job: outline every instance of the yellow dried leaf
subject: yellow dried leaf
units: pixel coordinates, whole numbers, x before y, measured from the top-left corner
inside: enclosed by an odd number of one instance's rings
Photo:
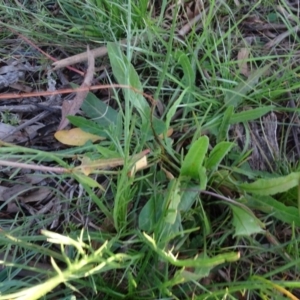
[[[145,156],[143,157],[137,161],[131,169],[128,175],[130,177],[131,177],[138,171],[145,168],[148,164],[147,161],[147,157]]]
[[[91,134],[84,131],[79,128],[74,128],[70,130],[63,130],[57,131],[54,135],[54,136],[57,140],[63,144],[73,146],[79,146],[83,145],[88,141],[96,142],[96,141],[105,139],[103,137]]]
[[[83,157],[82,161],[81,159],[81,164],[80,169],[83,174],[87,176],[91,174],[95,169],[95,167],[91,166],[93,162],[93,161],[89,160],[91,159],[87,157]]]

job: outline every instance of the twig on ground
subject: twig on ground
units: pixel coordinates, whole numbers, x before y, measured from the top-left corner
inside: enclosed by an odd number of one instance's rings
[[[62,114],[61,121],[58,127],[58,131],[63,129],[69,124],[69,120],[67,118],[68,115],[75,115],[79,110],[88,93],[88,89],[84,91],[80,91],[76,93],[76,95],[72,101],[66,100],[63,101],[62,108]],[[81,87],[85,87],[90,88],[93,78],[95,66],[94,68],[94,62],[95,62],[93,54],[90,52],[89,47],[87,47],[88,63],[88,68],[86,72],[86,74],[82,84],[81,83]]]
[[[73,89],[70,88],[53,91],[44,91],[25,93],[9,93],[1,95],[0,96],[0,100],[16,99],[43,96],[47,96],[63,94],[67,94],[81,91],[92,90],[106,89],[113,88],[125,88],[130,89],[133,91],[142,95],[149,100],[152,104],[157,102],[156,101],[152,96],[151,96],[133,87],[128,85],[116,84],[112,84],[108,85],[97,85],[89,87],[81,87]]]
[[[112,159],[104,159],[92,161],[88,164],[72,168],[54,167],[50,167],[41,165],[33,164],[29,164],[18,162],[6,160],[0,160],[0,165],[5,166],[16,168],[28,169],[62,174],[69,174],[79,172],[83,172],[83,168],[98,169],[102,169],[102,170],[115,167],[120,166],[124,164],[124,158],[114,158]],[[130,157],[135,161],[143,157],[148,154],[151,150],[147,149]],[[6,145],[6,143],[0,142],[0,145]]]
[[[55,61],[52,65],[54,66],[53,70],[56,70],[60,68],[67,67],[67,66],[88,60],[88,56],[87,52],[84,52],[79,54],[57,61]],[[105,46],[103,46],[92,50],[90,50],[91,54],[96,58],[102,57],[106,55],[107,55],[107,47]],[[126,46],[127,45],[127,41],[128,40],[124,39],[120,41],[120,45],[122,46]]]

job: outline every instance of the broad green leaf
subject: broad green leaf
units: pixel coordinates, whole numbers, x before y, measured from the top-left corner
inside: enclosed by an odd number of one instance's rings
[[[161,222],[157,223],[161,226],[157,226],[154,231],[159,238],[159,241],[160,247],[165,248],[173,238],[179,234],[183,230],[182,225],[181,214],[177,212],[176,216],[174,213],[175,219],[173,223],[166,222],[165,218],[163,221],[165,222]]]
[[[230,127],[230,120],[232,116],[234,111],[234,107],[231,105],[227,107],[227,108],[222,119],[221,125],[219,128],[218,134],[217,137],[217,143],[227,139],[227,135]]]
[[[182,92],[178,98],[172,105],[168,110],[166,117],[166,121],[165,123],[166,129],[168,129],[170,125],[172,117],[174,116],[177,110],[179,105],[182,101],[187,91],[187,89],[186,89],[182,91]]]
[[[262,227],[265,225],[251,213],[245,210],[240,207],[234,205],[230,205],[233,213],[233,224],[235,228],[235,232],[234,236],[249,236],[252,234],[265,232],[264,231]]]
[[[235,107],[242,101],[245,95],[249,92],[256,86],[259,81],[260,77],[270,68],[271,64],[269,64],[253,72],[246,81],[241,82],[232,90],[227,90],[225,94],[225,100],[224,98],[225,103],[227,106],[232,105]]]
[[[230,120],[230,124],[234,124],[242,122],[245,122],[258,119],[268,113],[274,110],[275,106],[264,106],[262,107],[257,108],[253,109],[249,109],[238,113],[233,114]]]
[[[157,199],[156,195],[150,198],[144,206],[141,211],[139,215],[139,229],[144,231],[149,232],[153,231],[155,225],[159,219],[160,216],[162,212],[162,208],[161,205],[157,205],[157,204],[162,203],[162,199]]]
[[[86,98],[81,107],[81,108],[85,113],[88,117],[98,124],[104,127],[107,127],[111,125],[115,125],[117,121],[118,116],[118,112],[109,106],[99,99],[92,93],[88,93],[87,97]]]
[[[258,119],[268,113],[274,110],[275,106],[264,106],[266,107],[262,107],[253,109],[249,109],[241,112],[235,113],[231,116],[230,123],[231,125],[234,124]],[[213,130],[218,132],[216,128],[220,128],[222,121],[222,117],[218,118],[207,124],[204,124],[202,129],[205,130],[203,129]]]
[[[212,228],[211,223],[208,217],[207,213],[208,212],[204,209],[202,200],[201,199],[198,203],[199,212],[199,216],[202,223],[202,230],[205,236],[210,235],[212,232]]]
[[[185,87],[189,87],[187,88],[188,93],[185,93],[185,97],[183,97],[183,103],[187,104],[188,103],[192,103],[194,100],[194,95],[190,92],[194,89],[195,83],[196,74],[192,67],[190,60],[186,53],[178,49],[175,53],[175,57],[176,57],[179,64],[182,68],[183,72],[183,76],[181,80],[181,81]],[[184,110],[183,114],[183,118],[185,118],[189,108],[187,107],[188,108]]]
[[[132,65],[127,58],[123,53],[119,45],[115,43],[108,43],[107,45],[108,53],[114,76],[115,76],[119,84],[130,86],[136,89],[141,92],[143,91],[143,87],[140,81],[137,73]],[[137,109],[140,115],[143,120],[143,124],[147,120],[149,120],[150,114],[150,108],[146,100],[143,95],[132,90],[128,87],[126,91],[124,91],[125,101],[131,102],[133,106]]]
[[[199,190],[200,192],[199,186],[193,183],[189,182],[191,181],[183,182],[181,178],[181,187],[182,193],[181,200],[178,207],[179,211],[183,211],[185,212],[189,210],[192,206],[196,200],[199,195]]]
[[[199,180],[199,170],[203,163],[203,161],[207,152],[209,143],[209,140],[207,136],[203,136],[193,143],[184,159],[183,163],[182,163],[180,175],[183,176],[191,177],[191,178]]]
[[[169,128],[167,128],[165,122],[162,120],[158,119],[154,117],[153,118],[153,128],[157,136],[167,131]],[[152,129],[151,129],[148,136],[147,140],[151,139],[153,138],[153,134]]]
[[[291,225],[292,226],[293,224],[299,227],[300,227],[300,219],[299,215],[298,208],[297,208],[293,206],[287,206],[270,196],[253,196],[255,197],[246,196],[247,203],[246,204],[250,207],[254,209],[256,209],[268,214],[272,214],[272,217],[276,218],[281,221]]]
[[[138,75],[134,68],[127,58],[123,53],[119,45],[115,43],[108,43],[107,46],[110,63],[112,67],[113,73],[119,84],[127,86],[123,88],[123,93],[126,101],[131,103],[133,107],[137,110],[142,120],[142,125],[141,127],[148,141],[153,135],[152,130],[149,125],[149,121],[151,114],[151,110],[150,106],[142,94],[143,88]],[[154,129],[158,135],[166,131],[167,129],[163,121],[153,116],[153,125]],[[133,90],[129,87],[133,87],[136,91]]]
[[[218,143],[211,152],[206,162],[206,168],[210,170],[216,170],[223,159],[235,144],[231,142],[228,142],[224,141],[219,143]]]
[[[178,213],[179,213],[178,208],[181,199],[180,186],[180,180],[178,179],[174,179],[170,181],[168,188],[167,198],[166,201],[168,205],[165,218],[165,222],[167,223],[174,224],[175,221]]]
[[[189,86],[192,87],[195,83],[195,73],[192,67],[189,59],[185,52],[181,51],[182,50],[177,50],[175,53],[175,57],[176,57],[178,62],[182,68],[184,75],[181,81],[185,86]]]
[[[298,172],[296,173],[292,173],[286,176],[279,177],[270,179],[259,179],[256,181],[252,183],[244,183],[239,185],[240,188],[246,192],[247,192],[259,195],[273,195],[275,194],[284,192],[294,187],[298,186],[298,185],[300,181],[300,173]]]

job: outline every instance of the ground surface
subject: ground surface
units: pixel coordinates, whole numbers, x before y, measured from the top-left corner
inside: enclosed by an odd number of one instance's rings
[[[0,202],[1,208],[0,223],[1,267],[0,299],[162,299],[300,299],[299,258],[300,195],[299,149],[299,25],[300,4],[296,1],[136,1],[6,1],[0,0],[1,27],[0,68]]]

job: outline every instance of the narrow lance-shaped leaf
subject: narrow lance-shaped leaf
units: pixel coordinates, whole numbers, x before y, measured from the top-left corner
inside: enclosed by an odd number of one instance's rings
[[[181,178],[181,189],[182,191],[181,200],[178,207],[179,211],[183,211],[185,212],[189,210],[192,206],[196,200],[199,196],[199,192],[200,190],[198,184],[193,183],[188,180],[189,181],[182,180]]]
[[[271,64],[269,64],[253,72],[246,81],[241,82],[232,90],[230,90],[226,91],[225,99],[225,103],[228,107],[228,105],[232,105],[236,107],[242,100],[244,96],[256,86],[259,81],[260,77],[270,68]]]
[[[245,122],[258,119],[268,113],[274,110],[275,106],[263,106],[265,107],[253,108],[255,109],[250,109],[236,113],[235,113],[232,115],[230,120],[230,124],[234,124],[242,122]]]
[[[187,89],[186,89],[182,91],[182,92],[178,98],[171,106],[168,110],[166,117],[166,119],[165,124],[167,129],[169,128],[171,121],[172,118],[175,114],[178,108],[178,107],[182,101],[187,91]]]
[[[287,191],[292,188],[297,186],[299,184],[300,176],[300,172],[296,172],[298,173],[292,173],[286,176],[279,177],[270,179],[260,179],[252,183],[244,183],[239,185],[240,188],[245,191],[251,193],[259,195],[273,195],[279,193],[281,193]]]
[[[227,154],[235,144],[230,142],[223,141],[216,145],[209,155],[209,157],[206,162],[206,168],[209,169],[213,170],[217,169],[220,163]]]
[[[264,232],[263,231],[262,227],[264,227],[264,224],[251,213],[250,213],[243,209],[234,205],[230,205],[233,213],[233,221],[232,221],[235,228],[235,232],[234,236],[249,236],[252,234]]]
[[[179,190],[180,184],[180,180],[178,179],[173,179],[170,183],[168,187],[168,190],[167,197],[166,201],[168,205],[166,212],[165,222],[172,224],[174,224],[176,217],[178,213],[178,206],[180,202],[181,198],[180,189]]]
[[[136,71],[133,66],[127,58],[123,53],[119,45],[115,43],[108,43],[107,46],[110,62],[112,67],[113,73],[119,84],[126,85],[128,86],[124,92],[125,101],[129,102],[136,109],[140,116],[142,120],[142,129],[144,134],[149,138],[153,138],[152,130],[151,130],[149,122],[151,113],[151,107],[142,94],[143,90],[142,84]],[[166,131],[169,128],[166,128],[163,121],[153,116],[152,120],[153,122],[153,127],[157,135],[158,135]],[[136,90],[132,90],[133,87]]]
[[[251,197],[248,195],[245,197],[247,201],[246,205],[252,209],[259,210],[268,214],[272,213],[272,217],[291,225],[291,226],[295,225],[300,227],[300,220],[299,213],[297,208],[292,206],[287,206],[283,203],[282,203],[270,196],[258,196],[258,195]]]
[[[230,120],[229,119],[230,125],[242,122],[245,122],[258,119],[268,113],[274,110],[275,106],[264,106],[266,107],[262,107],[251,109],[250,109],[232,114]],[[222,122],[222,118],[217,118],[216,120],[210,123],[203,125],[202,129],[213,129],[217,127],[220,127]]]
[[[153,230],[156,223],[161,215],[162,211],[162,207],[161,204],[163,200],[163,194],[159,194],[161,195],[153,195],[144,206],[141,211],[139,215],[139,229],[145,231],[149,232]]]
[[[207,179],[208,181],[206,170],[206,168],[202,166],[199,169],[199,173],[200,187],[199,185],[200,190],[204,191],[205,189],[206,191],[207,183]]]
[[[182,68],[183,72],[183,76],[181,80],[181,81],[187,88],[187,92],[185,95],[183,103],[191,103],[194,101],[194,97],[192,93],[190,92],[194,89],[195,85],[195,76],[196,72],[193,69],[190,58],[188,57],[186,53],[178,49],[175,53],[175,57],[177,58],[178,62]],[[189,110],[188,106],[183,112],[183,118],[185,118]]]
[[[221,126],[219,127],[219,131],[217,137],[217,143],[227,139],[227,135],[230,127],[230,120],[232,115],[234,111],[234,108],[231,104],[225,111],[221,122]]]
[[[195,179],[199,179],[199,170],[203,163],[203,161],[207,152],[209,143],[209,140],[207,136],[203,136],[193,143],[186,156],[183,162],[181,169],[180,175],[190,177]]]
[[[107,127],[111,125],[113,126],[117,123],[118,113],[118,112],[108,105],[99,99],[92,93],[88,93],[88,94],[85,101],[83,102],[82,109],[88,117],[98,124],[104,127]]]
[[[178,49],[175,53],[175,57],[177,58],[178,62],[181,66],[183,70],[184,75],[181,81],[187,86],[192,87],[195,83],[195,73],[192,67],[190,60],[187,55],[183,51],[179,50]]]
[[[115,43],[108,43],[107,46],[109,56],[114,76],[115,76],[119,84],[128,85],[128,90],[124,94],[126,98],[125,101],[131,102],[133,106],[137,109],[140,115],[144,122],[150,115],[150,108],[146,100],[141,94],[134,91],[130,90],[129,86],[136,88],[138,91],[142,92],[143,88],[137,73],[120,48],[120,46]]]

